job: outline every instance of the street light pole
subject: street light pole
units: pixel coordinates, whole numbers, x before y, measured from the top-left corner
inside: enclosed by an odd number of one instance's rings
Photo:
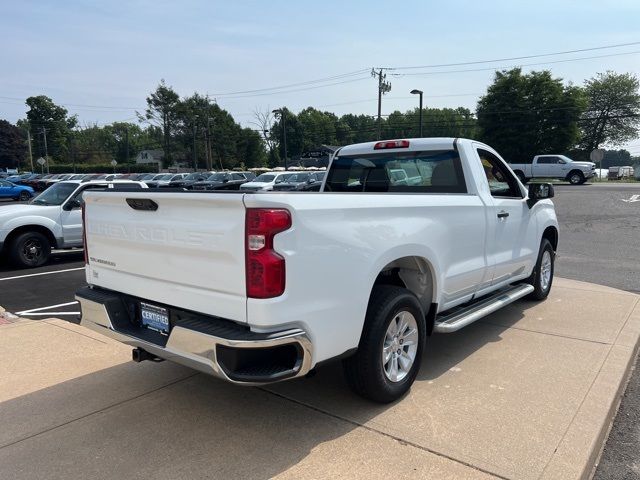
[[[423,91],[415,89],[410,92],[412,94],[419,94],[419,138],[423,138]]]

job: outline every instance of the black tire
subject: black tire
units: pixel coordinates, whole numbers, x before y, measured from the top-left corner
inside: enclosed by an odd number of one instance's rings
[[[19,201],[28,201],[31,197],[31,195],[26,191],[21,191],[18,198]]]
[[[584,183],[585,181],[584,174],[583,176],[582,172],[576,170],[569,173],[568,177],[567,175],[567,180],[573,185],[578,185]]]
[[[515,173],[518,178],[521,182],[521,183],[526,184],[527,182],[527,180],[524,174],[520,171],[516,171]]]
[[[49,240],[42,234],[38,232],[26,232],[20,234],[11,241],[8,250],[8,256],[9,260],[13,265],[24,268],[32,268],[40,266],[48,261],[51,251],[51,246]]]
[[[346,379],[352,390],[363,397],[376,402],[383,403],[393,402],[404,395],[410,388],[418,373],[426,341],[426,324],[424,312],[416,296],[408,290],[400,287],[383,285],[374,287],[370,298],[363,330],[358,349],[355,355],[344,360],[343,365]],[[390,323],[396,319],[403,312],[410,313],[415,319],[417,326],[417,348],[413,362],[403,378],[395,382],[391,381],[386,374],[382,358],[385,339]],[[402,346],[398,348],[407,350],[412,347]]]
[[[543,238],[541,244],[536,264],[532,274],[526,281],[534,287],[534,291],[527,296],[529,299],[538,301],[545,300],[549,294],[553,282],[555,258],[555,253],[551,244],[546,238]],[[546,251],[549,255],[550,265],[550,277],[547,282],[543,281],[543,260]]]

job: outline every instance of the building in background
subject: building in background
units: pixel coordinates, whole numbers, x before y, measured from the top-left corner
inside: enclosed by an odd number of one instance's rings
[[[136,157],[136,164],[156,164],[158,168],[158,171],[162,170],[163,164],[164,153],[162,149],[157,149],[153,150],[144,150],[140,151]]]

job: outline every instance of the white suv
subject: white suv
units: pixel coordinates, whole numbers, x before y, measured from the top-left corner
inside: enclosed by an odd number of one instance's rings
[[[14,265],[27,268],[40,266],[48,261],[52,248],[64,249],[82,247],[82,216],[81,209],[83,202],[82,194],[89,189],[114,189],[131,188],[135,189],[148,188],[144,183],[124,180],[107,181],[103,180],[82,182],[80,179],[75,181],[61,181],[54,184],[27,204],[17,205],[7,205],[0,209],[0,254],[7,257]]]
[[[240,185],[240,191],[268,191],[273,190],[274,185],[284,182],[293,175],[298,172],[268,172],[260,175],[250,182]]]

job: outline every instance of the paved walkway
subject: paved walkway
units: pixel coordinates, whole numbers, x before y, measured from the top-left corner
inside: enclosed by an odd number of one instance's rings
[[[337,367],[327,367],[312,378],[261,388],[240,388],[167,362],[135,364],[129,361],[130,349],[81,327],[59,320],[14,320],[0,326],[0,469],[3,477],[15,479],[134,478],[391,478],[479,479],[483,478],[558,479],[585,478],[590,474],[615,411],[640,335],[640,297],[613,289],[557,278],[550,299],[540,304],[521,301],[457,333],[432,337],[420,375],[408,397],[390,406],[373,405],[349,393]]]

